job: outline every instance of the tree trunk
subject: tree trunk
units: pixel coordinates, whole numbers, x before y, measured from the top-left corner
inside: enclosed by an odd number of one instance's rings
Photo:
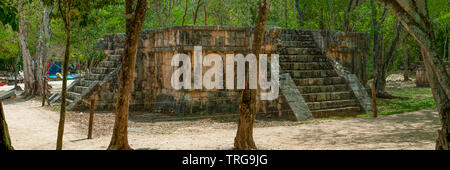
[[[185,24],[185,18],[187,14],[188,6],[188,0],[186,0],[185,4],[186,2],[185,7],[185,11],[183,12],[185,12],[183,16],[182,22],[182,26],[186,25]]]
[[[204,25],[207,26],[208,25],[207,22],[208,15],[207,14],[207,10],[206,5],[207,7],[206,3],[203,7],[204,13]]]
[[[160,4],[160,0],[154,0],[153,3],[154,3],[155,11],[156,16],[157,16],[159,27],[162,27],[163,26],[163,22],[161,17]]]
[[[250,19],[251,19],[251,15],[249,14],[251,14],[250,1],[251,0],[247,0],[246,4],[247,10],[247,16],[246,21],[248,26],[252,26]]]
[[[318,23],[319,27],[319,30],[324,30],[325,28],[324,13],[323,15],[324,11],[322,6],[318,7],[320,8],[319,11],[319,19]]]
[[[377,66],[381,72],[379,72],[377,77],[373,77],[376,84],[376,89],[377,97],[384,98],[390,98],[394,97],[385,91],[387,72],[388,74],[389,63],[391,63],[392,58],[395,52],[396,47],[400,38],[402,31],[400,23],[397,23],[396,35],[386,56],[384,60],[381,61],[381,65]]]
[[[200,8],[203,4],[202,0],[198,0],[196,8],[194,12],[193,13],[193,20],[195,26],[197,21],[198,12]]]
[[[349,4],[347,8],[344,12],[344,16],[343,31],[347,31],[348,32],[350,28],[350,12],[352,8],[353,2],[353,0],[349,0]]]
[[[372,66],[373,78],[375,85],[376,89],[376,93],[378,97],[384,97],[385,80],[385,79],[382,78],[385,77],[383,69],[383,65],[385,60],[384,58],[383,47],[383,34],[380,33],[380,30],[385,19],[387,11],[387,7],[385,8],[383,13],[380,19],[378,19],[376,5],[374,1],[375,0],[371,0],[370,2],[372,17],[371,15],[372,20],[373,30],[373,62]]]
[[[16,60],[14,66],[14,78],[15,80],[14,87],[15,85],[14,90],[21,90],[20,86],[18,86],[18,76],[19,70],[18,66],[21,52],[21,48],[19,40],[18,43],[18,51]]]
[[[289,10],[288,12],[288,1],[284,1],[284,10],[285,8],[284,13],[285,27],[286,28],[288,28],[288,23],[289,19],[288,14]]]
[[[351,31],[350,24],[350,14],[353,9],[357,6],[358,6],[359,2],[359,0],[350,0],[347,8],[345,11],[344,16],[343,32],[344,31],[349,32]]]
[[[60,118],[59,122],[58,131],[56,150],[60,150],[62,149],[62,145],[64,130],[65,119],[66,107],[66,98],[67,82],[68,68],[70,52],[70,22],[71,14],[72,0],[68,0],[64,3],[66,10],[62,9],[61,2],[61,0],[58,1],[58,2],[60,14],[64,23],[65,27],[66,39],[66,44],[64,56],[63,75],[63,82],[61,96]]]
[[[3,108],[1,99],[0,102],[0,151],[13,150],[15,149],[12,147],[10,138],[9,133],[8,127],[6,122]]]
[[[403,36],[402,45],[402,49],[404,60],[403,59],[404,63],[404,71],[403,75],[404,77],[404,81],[409,81],[409,59],[407,49],[408,34],[407,31],[404,37]]]
[[[28,42],[27,44],[28,35],[28,31],[26,27],[25,20],[24,12],[21,12],[19,23],[19,30],[18,35],[22,53],[23,59],[23,67],[25,91],[24,94],[27,95],[34,95],[36,94],[35,81],[35,76],[33,70],[32,62],[32,58],[28,48]],[[24,11],[25,1],[26,0],[23,0],[19,2],[18,12],[19,11]]]
[[[331,17],[330,22],[329,24],[331,25],[329,27],[331,31],[334,31],[335,29],[335,20],[334,5],[334,0],[328,0],[329,9]]]
[[[42,24],[44,28],[44,41],[43,39],[44,46],[43,46],[41,58],[42,62],[42,67],[41,71],[42,79],[42,86],[41,84],[42,90],[42,107],[43,105],[44,107],[47,96],[47,79],[46,81],[47,71],[46,67],[49,45],[50,34],[50,30],[51,20],[50,15],[53,9],[53,5],[50,9],[46,9],[48,8],[44,7],[44,17],[42,22],[44,22]]]
[[[42,86],[43,84],[43,82],[41,78],[43,71],[43,61],[42,59],[44,44],[43,40],[45,35],[44,27],[45,21],[44,22],[46,9],[44,6],[42,1],[41,0],[40,4],[43,9],[42,14],[41,22],[39,28],[39,37],[37,41],[36,53],[35,54],[33,58],[35,64],[34,65],[35,80],[33,81],[38,82],[34,85],[36,85],[36,94],[38,94],[42,96],[43,92]]]
[[[258,2],[258,0],[253,0],[255,8],[253,12],[254,12],[253,15],[254,13],[253,18],[253,25],[256,25],[257,23],[258,8],[257,6]]]
[[[447,72],[443,61],[443,57],[438,54],[435,42],[434,31],[428,15],[427,1],[399,0],[380,0],[388,5],[392,10],[398,20],[400,20],[402,25],[416,41],[420,45],[423,60],[428,78],[437,107],[440,116],[442,128],[438,132],[438,137],[436,140],[436,150],[450,150],[450,134],[449,136],[450,128],[450,78]]]
[[[144,22],[147,9],[147,0],[137,0],[137,5],[135,0],[126,0],[126,16],[130,16],[126,18],[126,39],[125,46],[124,55],[121,60],[122,64],[119,81],[119,90],[116,108],[116,117],[111,141],[108,150],[130,150],[131,148],[128,143],[127,133],[128,117],[129,104],[130,92],[132,88],[134,79],[133,75],[135,67],[139,36]]]
[[[248,81],[249,75],[246,75],[246,88],[242,92],[241,97],[241,101],[239,105],[239,116],[238,127],[236,135],[234,142],[234,149],[240,150],[244,150],[257,149],[255,143],[253,139],[253,124],[256,117],[257,110],[256,107],[256,95],[257,89],[249,89]],[[253,38],[252,51],[257,57],[261,52],[261,47],[263,44],[266,24],[270,10],[271,2],[270,0],[261,0],[258,5],[258,11],[257,24],[254,31]]]

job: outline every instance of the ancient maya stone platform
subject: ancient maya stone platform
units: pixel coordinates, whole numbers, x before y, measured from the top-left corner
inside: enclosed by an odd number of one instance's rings
[[[259,112],[270,114],[281,114],[292,119],[301,120],[312,118],[335,116],[353,116],[358,114],[371,112],[372,104],[366,90],[363,86],[367,81],[367,73],[368,35],[364,33],[351,33],[328,31],[295,30],[275,28],[271,28],[266,30],[263,48],[265,54],[280,54],[280,96],[274,101],[262,101],[258,103]],[[251,50],[253,27],[182,26],[150,30],[144,30],[140,35],[136,66],[134,76],[134,84],[130,101],[130,111],[172,112],[179,115],[205,113],[237,113],[240,99],[240,90],[174,90],[171,85],[171,76],[176,67],[171,66],[171,58],[178,53],[188,54],[193,62],[194,46],[203,46],[203,56],[212,53],[220,54],[225,62],[225,54],[248,54]],[[97,110],[114,110],[118,89],[118,74],[121,68],[120,59],[123,54],[125,34],[106,34],[103,39],[99,39],[95,49],[104,51],[108,57],[83,78],[75,81],[68,87],[67,109],[71,110],[87,108],[91,96],[99,99]],[[52,96],[52,102],[58,101],[59,95]],[[204,66],[203,71],[209,69]]]

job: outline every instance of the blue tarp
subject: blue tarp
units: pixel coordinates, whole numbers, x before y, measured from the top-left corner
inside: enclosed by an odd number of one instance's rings
[[[74,74],[70,74],[72,75],[68,75],[67,79],[68,77],[68,81],[69,80],[78,78],[78,75]],[[58,77],[56,75],[50,76],[51,75],[47,76],[49,79],[58,79]]]
[[[61,73],[61,63],[59,62],[49,62],[50,68],[49,67],[48,73],[49,77],[51,76],[55,76],[56,78],[56,73]]]
[[[47,77],[50,79],[58,79],[58,76],[55,74],[60,73],[60,74],[62,73],[61,66],[61,62],[48,62],[49,68]],[[78,75],[75,74],[71,74],[67,76],[69,80],[78,78]],[[78,70],[75,68],[69,67],[69,70]],[[60,77],[61,79],[63,78],[61,77]]]

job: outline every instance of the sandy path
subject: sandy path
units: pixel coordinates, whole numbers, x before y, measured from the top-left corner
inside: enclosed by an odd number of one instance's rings
[[[56,143],[58,124],[59,118],[58,113],[40,107],[40,102],[31,100],[29,101],[23,101],[22,99],[18,99],[10,102],[5,102],[4,105],[5,115],[12,140],[13,146],[17,149],[55,149]],[[66,132],[64,138],[64,142],[66,143],[76,139],[81,138],[80,134],[75,130],[70,122],[66,126]],[[64,149],[70,148],[69,145],[65,145]]]
[[[55,81],[48,81],[48,84],[53,87],[53,88],[49,90],[53,93],[54,92],[60,92],[62,87],[62,80],[59,80]],[[0,94],[5,91],[6,91],[10,90],[14,88],[14,85],[3,85],[5,86],[0,86]],[[19,83],[18,86],[20,86],[23,90],[25,86],[24,83]],[[68,85],[69,85],[75,80],[67,80]]]
[[[292,126],[282,126],[255,128],[254,134],[256,143],[259,149],[434,149],[434,140],[436,136],[436,131],[439,127],[439,120],[437,112],[430,109],[420,111],[377,118],[359,118],[339,120],[315,120],[306,124],[299,124]],[[167,131],[165,127],[175,126],[174,122],[160,122],[154,123],[130,121],[129,134],[129,141],[131,146],[136,149],[231,149],[236,129],[236,123],[219,123],[212,121],[201,121],[187,122],[192,124]],[[59,116],[57,112],[41,108],[38,101],[25,101],[18,99],[14,101],[6,102],[4,106],[13,144],[16,149],[55,149],[57,128]],[[86,129],[80,128],[80,123],[69,120],[66,124],[64,140],[64,149],[106,149],[111,137],[110,128],[106,134],[94,136],[94,140],[86,140]],[[184,125],[186,122],[177,122]]]

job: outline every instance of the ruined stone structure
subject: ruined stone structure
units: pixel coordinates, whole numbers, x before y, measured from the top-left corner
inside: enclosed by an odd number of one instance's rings
[[[430,87],[429,81],[428,80],[428,76],[426,75],[425,66],[423,62],[419,62],[418,65],[416,72],[416,86],[419,87]],[[447,72],[450,76],[450,62],[445,62],[447,71]]]
[[[260,112],[266,113],[281,114],[293,119],[304,120],[313,117],[344,116],[351,116],[362,113],[371,112],[371,101],[361,83],[365,84],[367,80],[366,66],[368,47],[368,35],[361,33],[347,33],[323,31],[291,30],[273,28],[266,31],[263,52],[270,55],[275,53],[280,55],[280,97],[272,101],[261,101],[258,105]],[[220,54],[225,62],[225,54],[247,54],[251,51],[252,35],[253,28],[245,27],[185,26],[148,30],[144,30],[140,36],[134,85],[130,102],[130,110],[141,110],[157,112],[172,112],[180,115],[198,113],[237,113],[240,96],[240,90],[174,90],[171,85],[171,75],[176,68],[171,65],[171,58],[178,53],[188,54],[193,62],[194,46],[203,46],[203,57],[210,53]],[[117,76],[120,69],[120,58],[123,53],[123,48],[125,40],[124,34],[109,34],[99,41],[95,49],[104,50],[108,57],[84,78],[74,81],[68,88],[68,102],[67,109],[81,109],[87,106],[85,100],[97,95],[99,101],[97,110],[114,110],[118,88]],[[203,67],[204,72],[209,68]],[[55,97],[54,102],[59,98]]]

